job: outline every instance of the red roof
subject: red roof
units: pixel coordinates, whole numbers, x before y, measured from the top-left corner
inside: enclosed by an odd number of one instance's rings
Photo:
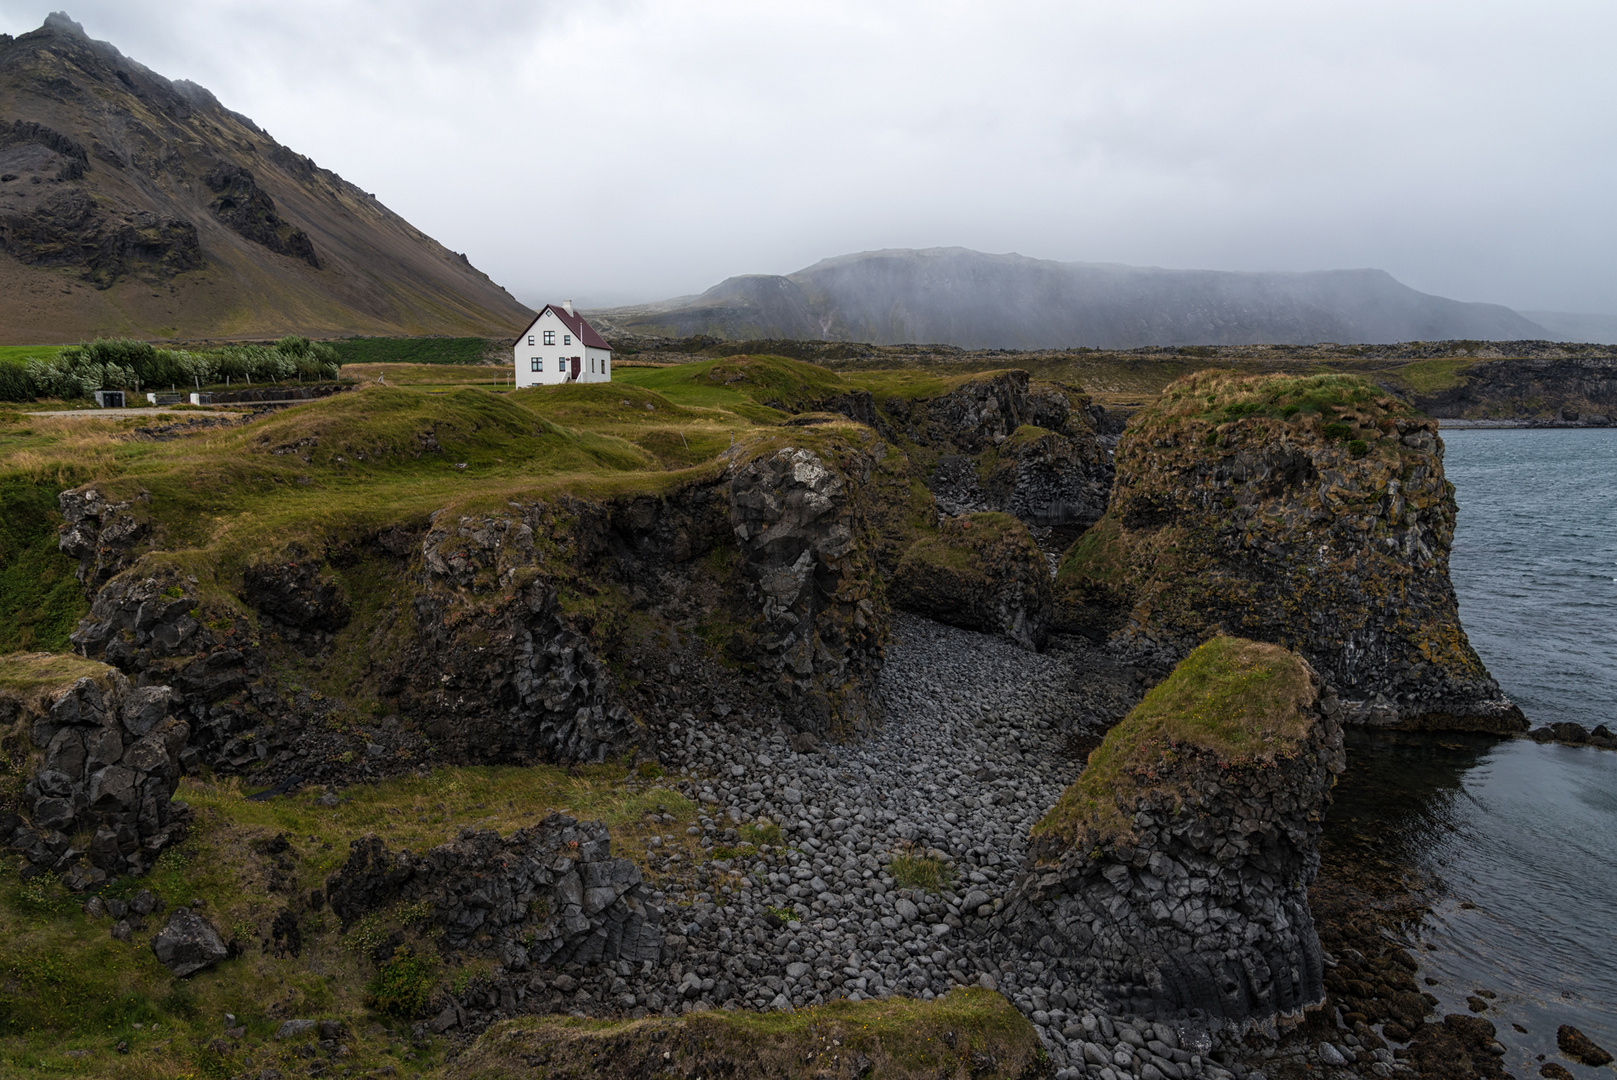
[[[580,314],[567,312],[564,308],[548,303],[535,317],[534,322],[543,316],[546,311],[552,311],[568,328],[580,344],[587,347],[611,351],[611,347]],[[514,347],[522,345],[522,336],[513,343]]]

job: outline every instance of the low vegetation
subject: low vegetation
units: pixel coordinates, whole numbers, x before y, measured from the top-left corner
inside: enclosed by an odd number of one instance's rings
[[[1221,635],[1197,647],[1116,726],[1090,756],[1087,768],[1032,830],[1034,837],[1072,844],[1088,832],[1102,841],[1123,836],[1130,831],[1129,815],[1138,792],[1155,784],[1179,754],[1208,753],[1230,768],[1271,762],[1293,751],[1311,728],[1317,691],[1310,670],[1302,658],[1282,647]]]
[[[291,335],[271,345],[238,345],[197,352],[159,348],[141,340],[103,339],[55,350],[53,355],[31,356],[24,360],[0,363],[0,400],[29,401],[39,398],[70,400],[91,396],[97,390],[181,390],[202,389],[220,385],[334,380],[339,372],[336,355],[329,346]]]
[[[326,343],[333,351],[340,364],[383,364],[480,365],[501,354],[506,362],[510,359],[510,341],[476,337],[353,337],[333,340]]]
[[[532,1073],[554,1080],[648,1080],[655,1078],[725,1076],[743,1080],[796,1080],[849,1076],[888,1080],[1009,1080],[1038,1073],[1043,1055],[1035,1029],[1003,995],[982,989],[958,989],[932,1002],[898,998],[854,1003],[843,1001],[790,1013],[695,1013],[679,1018],[613,1022],[556,1017],[511,1020],[498,1024],[444,1071],[449,1080],[489,1080]]]
[[[894,854],[887,868],[899,888],[923,889],[937,894],[952,886],[954,876],[953,868],[942,858],[928,854],[922,849],[907,849]]]
[[[286,896],[318,890],[347,857],[350,840],[373,833],[419,853],[469,828],[511,832],[556,811],[609,824],[616,854],[644,859],[646,836],[666,830],[682,835],[697,807],[676,791],[631,782],[627,768],[611,764],[569,770],[550,766],[446,769],[347,789],[335,808],[317,805],[313,792],[255,803],[237,780],[186,779],[177,795],[193,808],[194,828],[185,843],[164,853],[151,873],[140,880],[120,879],[100,891],[104,898],[126,899],[148,887],[173,907],[184,903],[202,910],[235,944],[240,956],[185,980],[175,980],[157,961],[147,943],[162,915],[127,943],[110,937],[111,919],[92,919],[81,910],[88,894],[69,894],[52,875],[22,881],[11,867],[0,876],[0,1072],[108,1077],[230,1076],[271,1067],[289,1073],[302,1040],[282,1044],[271,1037],[289,1017],[339,1019],[352,1034],[350,1068],[360,1072],[390,1064],[407,1075],[436,1075],[441,1047],[411,1050],[408,1026],[430,995],[480,977],[480,962],[439,959],[428,909],[406,906],[375,913],[344,929],[329,912],[301,917],[297,943],[275,935],[274,924]],[[32,686],[79,671],[34,668],[25,673]],[[247,1029],[239,1039],[224,1038],[226,1012]],[[405,939],[389,956],[373,955],[395,932]],[[14,663],[0,666],[0,696],[6,691]],[[693,840],[686,846],[687,864],[701,861]]]

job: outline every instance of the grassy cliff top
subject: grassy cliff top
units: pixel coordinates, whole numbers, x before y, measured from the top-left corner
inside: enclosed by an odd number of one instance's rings
[[[28,707],[42,706],[58,691],[66,689],[83,677],[98,679],[109,678],[114,669],[104,664],[71,654],[36,652],[32,653],[16,653],[0,656],[0,700],[11,700]]]
[[[1184,752],[1211,754],[1227,766],[1273,761],[1292,752],[1312,727],[1317,690],[1311,670],[1300,656],[1279,646],[1221,635],[1197,647],[1118,724],[1091,755],[1087,768],[1032,830],[1033,837],[1073,843],[1089,829],[1103,840],[1125,836],[1132,827],[1120,805],[1132,806],[1134,794],[1156,784],[1162,773]]]
[[[1414,418],[1420,415],[1413,407],[1385,393],[1362,376],[1349,374],[1274,375],[1242,375],[1208,369],[1169,384],[1153,407],[1144,412],[1139,421],[1142,427],[1191,419],[1218,424],[1256,416],[1290,421],[1316,417],[1326,424],[1340,419],[1354,419],[1371,426],[1387,418]]]
[[[786,1013],[704,1012],[671,1019],[655,1017],[632,1021],[581,1020],[569,1017],[524,1018],[497,1023],[445,1071],[450,1080],[481,1080],[526,1074],[535,1056],[545,1060],[547,1076],[630,1080],[647,1075],[780,1077],[789,1080],[856,1074],[888,1079],[966,1076],[1009,1079],[1034,1073],[1041,1049],[1033,1026],[1001,995],[988,989],[958,989],[932,1002],[901,998],[853,1003],[844,1001]],[[852,1062],[861,1055],[870,1062],[868,1074],[860,1074]]]

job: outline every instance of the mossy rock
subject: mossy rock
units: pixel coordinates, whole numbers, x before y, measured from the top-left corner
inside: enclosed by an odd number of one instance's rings
[[[993,512],[964,515],[944,520],[935,536],[925,536],[910,547],[896,568],[888,594],[896,607],[962,628],[1003,635],[1029,649],[1041,648],[1047,636],[1050,612],[1050,583],[1046,559],[1021,521],[1008,514]]]
[[[1209,371],[1178,381],[1132,422],[1116,447],[1116,481],[1107,514],[1067,551],[1054,584],[1055,627],[1060,631],[1144,638],[1182,653],[1213,634],[1232,634],[1297,649],[1351,707],[1351,716],[1404,726],[1514,731],[1524,724],[1466,640],[1447,566],[1456,516],[1453,488],[1445,479],[1437,424],[1357,375],[1245,377]]]
[[[1086,836],[1101,843],[1128,835],[1135,806],[1146,792],[1161,787],[1178,760],[1188,755],[1211,755],[1223,766],[1231,768],[1273,763],[1294,753],[1318,719],[1314,707],[1320,696],[1319,678],[1301,656],[1279,646],[1221,635],[1197,647],[1118,724],[1090,756],[1087,768],[1032,830],[1033,838],[1066,847]]]
[[[738,1080],[804,1080],[825,1077],[1010,1080],[1046,1074],[1037,1032],[1009,1001],[993,990],[960,988],[932,1002],[898,998],[851,1003],[844,1001],[802,1010],[769,1013],[696,1012],[679,1018],[608,1021],[559,1017],[525,1018],[498,1023],[444,1070],[445,1080],[483,1080],[534,1073],[556,1080],[624,1080],[660,1077],[723,1076]]]

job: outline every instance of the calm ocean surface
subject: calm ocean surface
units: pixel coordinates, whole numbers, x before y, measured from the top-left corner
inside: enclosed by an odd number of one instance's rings
[[[1464,625],[1472,644],[1509,697],[1517,702],[1535,725],[1567,719],[1591,728],[1601,723],[1617,726],[1617,430],[1466,430],[1445,432],[1445,470],[1456,489],[1459,514],[1450,567]]]
[[[1588,1080],[1611,1074],[1559,1058],[1554,1029],[1568,1022],[1617,1053],[1617,752],[1464,736],[1356,736],[1327,824],[1326,844],[1369,844],[1420,882],[1433,911],[1420,930],[1422,976],[1435,979],[1440,1012],[1467,1012],[1466,996],[1483,989],[1497,993],[1486,1012],[1509,1051],[1505,1067],[1521,1080],[1538,1076],[1541,1054]],[[1455,484],[1459,516],[1450,570],[1469,640],[1509,697],[1518,702],[1534,725],[1564,720],[1617,727],[1617,431],[1445,431],[1447,477]]]

